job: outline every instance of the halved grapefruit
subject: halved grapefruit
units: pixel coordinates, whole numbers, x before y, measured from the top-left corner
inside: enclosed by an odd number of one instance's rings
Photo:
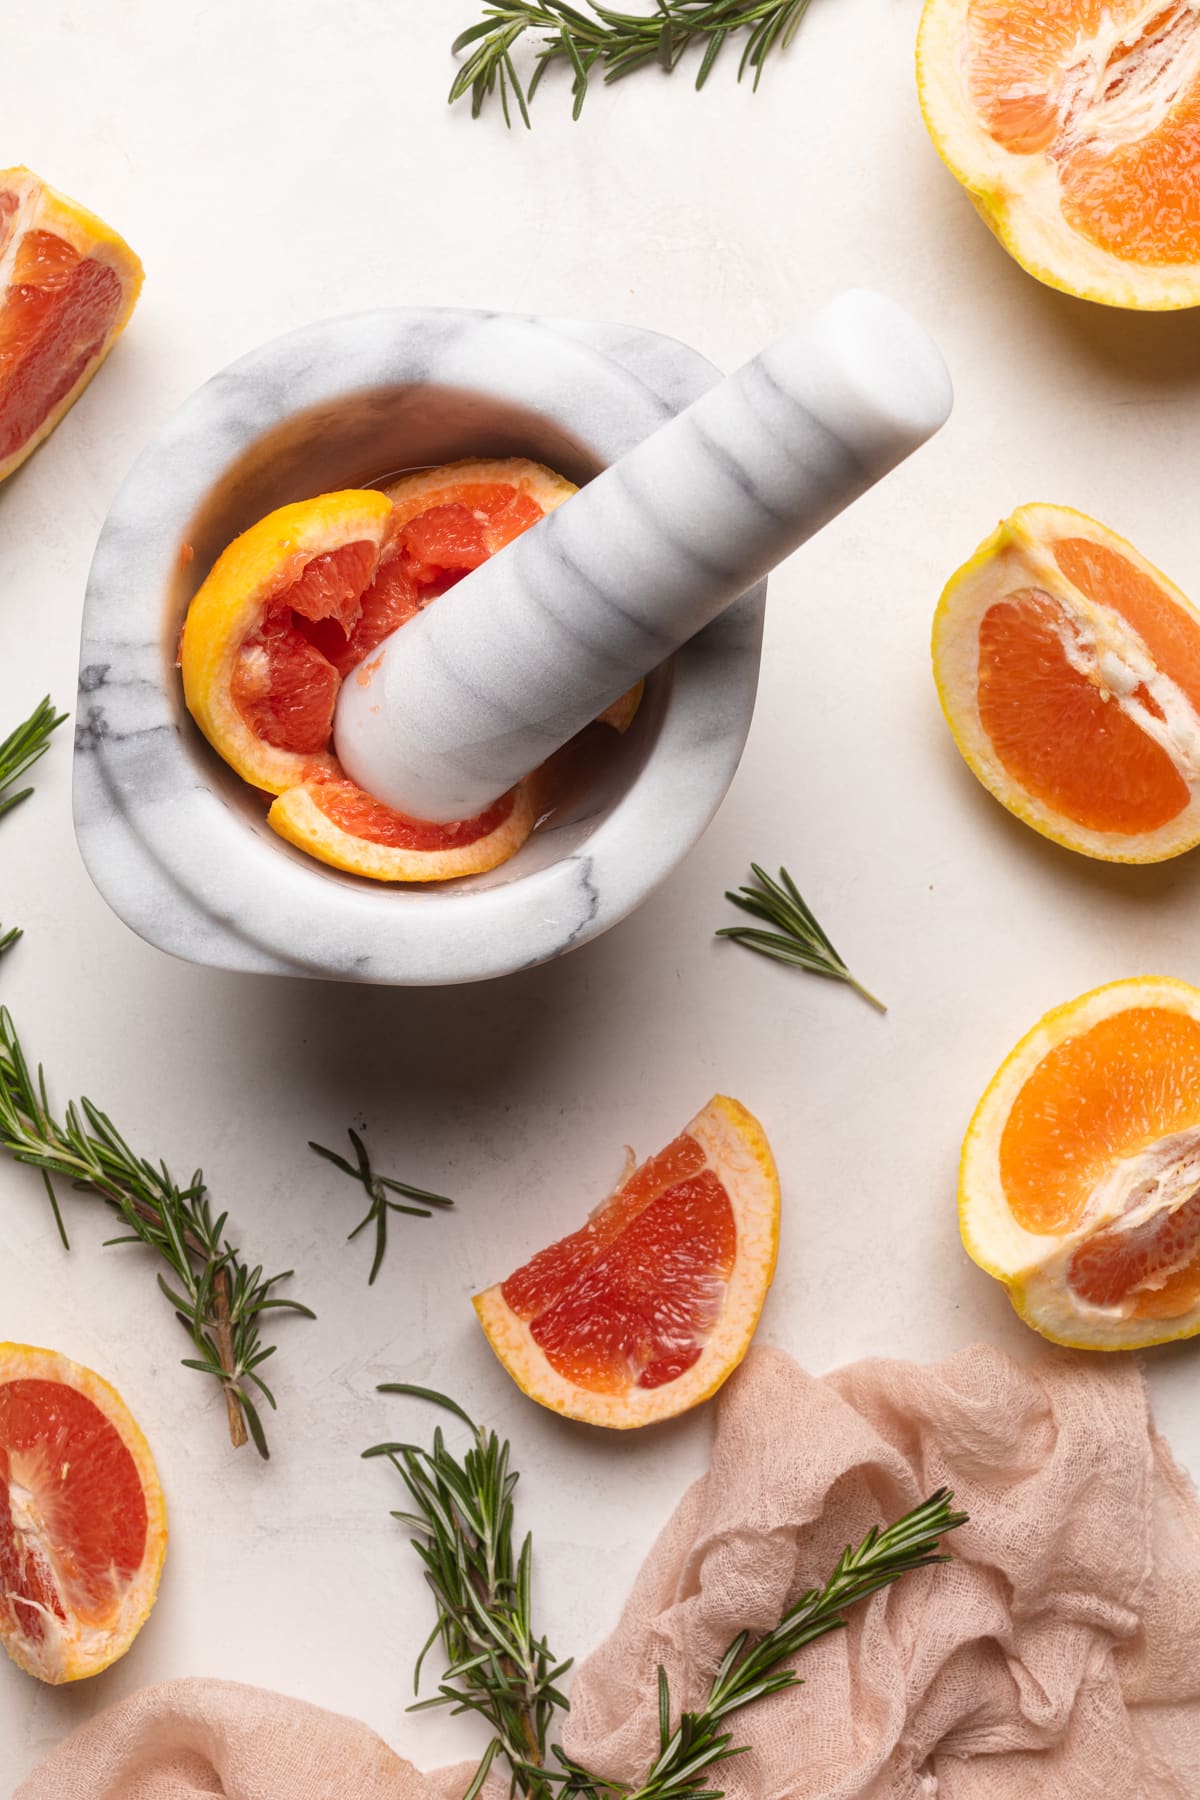
[[[916,55],[922,109],[935,146],[1002,243],[1026,269],[1047,284],[1104,304],[1155,310],[1189,307],[1200,301],[1200,14],[1192,0],[991,0],[925,0]]]
[[[167,1544],[164,1500],[149,1446],[118,1393],[99,1376],[53,1351],[0,1342],[0,1639],[17,1666],[48,1684],[61,1684],[97,1674],[127,1652],[154,1604]]]
[[[572,1419],[624,1430],[684,1413],[716,1392],[747,1352],[773,1276],[778,1242],[780,1193],[775,1164],[762,1126],[738,1101],[717,1095],[672,1143],[626,1178],[580,1230],[542,1250],[507,1279],[477,1296],[474,1305],[493,1351],[524,1393],[546,1407]]]
[[[1104,1350],[1139,1348],[1200,1333],[1200,990],[1173,978],[1145,977],[1111,983],[1050,1012],[1019,1042],[983,1095],[966,1137],[960,1169],[959,1208],[964,1247],[980,1266],[1004,1283],[1017,1313],[1043,1335],[1059,1343]]]
[[[186,702],[205,736],[242,779],[275,798],[266,819],[278,834],[330,866],[381,881],[435,881],[484,872],[513,856],[537,821],[531,789],[523,782],[477,818],[434,826],[392,811],[347,779],[330,748],[339,685],[386,637],[575,491],[570,483],[534,462],[513,458],[457,463],[404,476],[385,491],[351,489],[277,509],[224,551],[191,602],[181,639],[180,658]],[[640,699],[641,683],[602,716],[620,732],[628,728]]]
[[[1183,594],[1129,544],[1095,520],[1069,509],[1040,504],[1024,506],[1001,524],[952,578],[941,597],[933,627],[934,673],[944,713],[959,749],[978,779],[1015,815],[1062,845],[1099,859],[1143,863],[1170,858],[1200,843],[1200,615]]]
[[[49,434],[94,375],[133,312],[143,280],[141,263],[126,243],[97,217],[47,185],[25,167],[0,170],[0,480],[14,471]]]

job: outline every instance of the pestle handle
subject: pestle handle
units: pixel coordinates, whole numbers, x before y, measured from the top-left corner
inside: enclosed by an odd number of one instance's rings
[[[440,823],[472,817],[487,807],[936,431],[949,415],[952,393],[945,365],[929,337],[897,305],[870,291],[846,292],[707,393],[385,641],[342,687],[335,720],[336,754],[354,781],[394,809]]]

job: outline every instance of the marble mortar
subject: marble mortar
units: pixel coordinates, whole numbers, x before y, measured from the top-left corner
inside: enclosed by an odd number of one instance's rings
[[[640,716],[577,805],[493,873],[430,888],[385,886],[323,867],[270,832],[260,803],[211,751],[186,713],[174,654],[187,603],[225,544],[269,510],[290,500],[465,456],[526,454],[583,483],[715,385],[720,373],[692,348],[649,331],[614,325],[434,309],[390,309],[326,321],[279,338],[231,365],[196,392],[152,440],[123,484],[102,531],[88,583],[83,622],[74,778],[75,829],[87,871],[114,912],[145,940],[179,958],[222,969],[402,985],[442,985],[487,979],[544,962],[597,936],[629,913],[675,868],[704,831],[732,780],[752,720],[766,583],[762,580],[651,675]]]

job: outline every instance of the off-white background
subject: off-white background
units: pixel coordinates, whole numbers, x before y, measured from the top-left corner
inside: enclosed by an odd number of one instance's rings
[[[561,963],[485,988],[413,993],[230,977],[178,964],[135,940],[93,892],[73,846],[66,732],[39,771],[37,796],[0,833],[0,918],[28,928],[0,988],[60,1100],[82,1088],[107,1106],[135,1142],[185,1174],[199,1161],[255,1261],[288,1267],[319,1322],[281,1323],[270,1466],[228,1448],[219,1397],[177,1362],[188,1349],[140,1250],[100,1248],[110,1220],[94,1203],[67,1198],[73,1253],[62,1253],[35,1176],[0,1166],[0,1336],[53,1345],[114,1378],[151,1438],[168,1495],[173,1535],[160,1603],[129,1658],[98,1681],[56,1692],[0,1666],[0,1785],[4,1792],[77,1721],[144,1682],[196,1673],[254,1681],[361,1715],[416,1761],[434,1763],[479,1744],[474,1728],[439,1715],[405,1718],[413,1660],[430,1618],[387,1468],[357,1458],[378,1437],[428,1430],[430,1417],[373,1389],[394,1376],[445,1387],[511,1439],[538,1551],[537,1611],[559,1653],[584,1652],[606,1632],[643,1553],[707,1451],[709,1414],[634,1437],[607,1437],[548,1417],[518,1396],[479,1337],[468,1296],[583,1215],[616,1177],[624,1144],[654,1150],[718,1087],[740,1095],[765,1121],[786,1182],[781,1264],[761,1333],[817,1370],[869,1353],[933,1359],[981,1337],[1026,1355],[1036,1342],[960,1249],[953,1208],[957,1149],[974,1100],[1011,1043],[1051,1005],[1113,977],[1157,970],[1200,981],[1200,856],[1141,872],[1088,864],[1020,827],[973,783],[943,729],[928,670],[929,621],[942,582],[1003,513],[1030,498],[1066,502],[1106,518],[1193,592],[1200,591],[1200,517],[1192,499],[1200,318],[1117,315],[1050,293],[1009,262],[931,151],[913,94],[914,0],[822,0],[755,97],[720,67],[703,95],[650,73],[591,101],[573,125],[561,84],[546,85],[531,136],[445,108],[449,38],[478,15],[479,0],[55,1],[5,9],[0,163],[23,160],[113,221],[144,256],[147,288],[129,334],[72,415],[0,497],[0,721],[6,729],[45,691],[72,702],[82,587],[101,519],[134,454],[177,402],[227,361],[272,335],[334,312],[397,303],[442,303],[624,319],[678,335],[729,368],[842,284],[876,284],[909,306],[940,338],[958,389],[945,434],[773,579],[758,715],[738,780],[703,844],[633,920]],[[850,992],[755,960],[710,937],[750,858],[789,865],[855,968],[891,1002],[882,1021]],[[332,1142],[363,1119],[380,1166],[459,1196],[453,1217],[397,1223],[381,1280],[367,1291],[368,1245],[345,1246],[357,1192],[304,1148],[309,1135]],[[1146,1358],[1160,1419],[1184,1460],[1200,1472],[1195,1348]]]

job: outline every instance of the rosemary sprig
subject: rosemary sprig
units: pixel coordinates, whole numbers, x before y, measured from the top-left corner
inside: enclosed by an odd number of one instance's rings
[[[751,927],[724,927],[715,933],[766,957],[800,967],[815,974],[845,982],[881,1012],[887,1012],[886,1004],[854,978],[799,892],[787,870],[781,867],[778,882],[772,880],[758,864],[751,864],[756,886],[743,886],[736,892],[726,891],[725,897],[745,912],[779,929],[771,932]]]
[[[658,1757],[639,1785],[599,1779],[571,1763],[555,1748],[567,1770],[566,1793],[590,1800],[681,1800],[723,1800],[721,1791],[710,1787],[710,1772],[721,1763],[745,1752],[747,1745],[736,1745],[725,1723],[732,1714],[754,1702],[802,1684],[802,1678],[785,1665],[807,1645],[845,1626],[845,1610],[912,1572],[951,1560],[939,1547],[941,1537],[966,1522],[967,1515],[951,1511],[952,1494],[944,1488],[888,1528],[873,1527],[857,1548],[847,1547],[825,1587],[808,1591],[784,1616],[774,1630],[754,1643],[745,1631],[730,1644],[712,1680],[707,1700],[697,1712],[684,1712],[673,1726],[668,1678],[660,1666],[658,1688],[660,1740]]]
[[[17,1160],[40,1170],[62,1241],[70,1248],[53,1181],[59,1177],[99,1196],[121,1219],[128,1231],[108,1243],[138,1242],[154,1250],[168,1264],[170,1279],[159,1273],[158,1285],[191,1336],[198,1355],[184,1359],[184,1365],[217,1379],[224,1393],[231,1441],[238,1448],[250,1437],[264,1460],[270,1454],[252,1388],[274,1408],[276,1400],[258,1372],[276,1347],[262,1344],[258,1322],[270,1310],[287,1310],[311,1319],[316,1315],[297,1301],[276,1297],[273,1291],[292,1271],[264,1279],[261,1267],[248,1268],[224,1234],[228,1214],[213,1218],[200,1169],[186,1186],[177,1185],[166,1165],[137,1157],[105,1113],[86,1098],[69,1104],[61,1123],[51,1114],[43,1069],[33,1076],[8,1010],[0,1008],[0,1147]]]
[[[19,927],[12,927],[6,932],[0,933],[0,956],[14,945],[23,935],[23,929]]]
[[[31,785],[14,793],[10,791],[14,785],[48,750],[51,735],[65,720],[68,715],[57,713],[48,695],[39,704],[28,718],[14,729],[0,744],[0,817],[15,808],[34,791]]]
[[[535,1637],[531,1619],[532,1543],[526,1535],[519,1557],[514,1555],[512,1495],[519,1476],[510,1466],[510,1445],[478,1427],[452,1399],[421,1387],[389,1382],[378,1391],[415,1396],[445,1408],[470,1427],[475,1442],[461,1462],[448,1451],[439,1428],[430,1451],[408,1443],[378,1444],[363,1455],[387,1458],[402,1477],[417,1510],[392,1514],[418,1534],[411,1542],[424,1564],[437,1609],[437,1622],[416,1663],[416,1684],[430,1645],[440,1640],[449,1665],[435,1697],[420,1704],[478,1712],[494,1732],[464,1800],[474,1800],[498,1755],[509,1764],[512,1792],[534,1800],[573,1800],[724,1800],[709,1784],[711,1769],[744,1751],[724,1724],[733,1712],[802,1682],[787,1665],[805,1646],[845,1625],[845,1610],[910,1573],[950,1560],[940,1548],[940,1539],[967,1520],[951,1509],[952,1494],[943,1488],[888,1528],[872,1527],[857,1547],[847,1547],[827,1583],[802,1595],[771,1632],[756,1641],[745,1631],[733,1640],[712,1677],[708,1697],[698,1712],[684,1712],[673,1726],[669,1681],[659,1668],[659,1753],[640,1783],[627,1784],[595,1776],[546,1741],[556,1711],[569,1705],[556,1686],[571,1662],[555,1663],[544,1638]]]
[[[394,1212],[425,1218],[433,1216],[433,1209],[453,1209],[453,1199],[374,1173],[363,1139],[352,1127],[347,1132],[356,1156],[355,1165],[329,1148],[310,1140],[309,1148],[361,1184],[370,1202],[366,1215],[348,1235],[347,1241],[352,1241],[373,1221],[375,1225],[375,1251],[368,1284],[374,1284],[387,1250],[388,1214]],[[419,1206],[403,1204],[388,1198],[389,1191],[423,1203]]]
[[[510,1445],[476,1425],[456,1402],[434,1391],[401,1383],[386,1383],[378,1391],[405,1394],[436,1403],[467,1425],[474,1441],[461,1460],[450,1452],[438,1427],[431,1451],[408,1443],[386,1442],[363,1452],[367,1458],[386,1457],[404,1481],[415,1511],[399,1510],[391,1515],[414,1531],[413,1547],[422,1561],[437,1609],[437,1622],[417,1660],[413,1690],[418,1692],[424,1655],[439,1640],[448,1665],[434,1696],[409,1710],[446,1706],[479,1714],[494,1733],[463,1800],[475,1800],[498,1754],[509,1764],[513,1790],[536,1800],[548,1800],[552,1792],[545,1768],[548,1731],[555,1712],[568,1704],[557,1685],[571,1665],[556,1660],[531,1623],[532,1538],[527,1533],[519,1553],[515,1552],[513,1493],[520,1476],[510,1466]]]
[[[452,84],[449,99],[452,104],[470,94],[473,117],[478,117],[487,101],[498,91],[505,122],[511,127],[510,92],[525,126],[530,126],[529,104],[549,67],[564,62],[572,74],[573,118],[580,117],[592,71],[599,65],[608,84],[651,64],[670,74],[693,47],[704,46],[694,85],[702,89],[729,36],[746,34],[738,69],[738,81],[751,72],[755,90],[771,53],[792,43],[811,0],[657,0],[653,11],[629,14],[597,0],[586,0],[587,10],[563,0],[491,0],[479,22],[462,32],[452,45],[453,55],[468,53]],[[512,52],[527,32],[536,39],[532,74],[523,85]]]

